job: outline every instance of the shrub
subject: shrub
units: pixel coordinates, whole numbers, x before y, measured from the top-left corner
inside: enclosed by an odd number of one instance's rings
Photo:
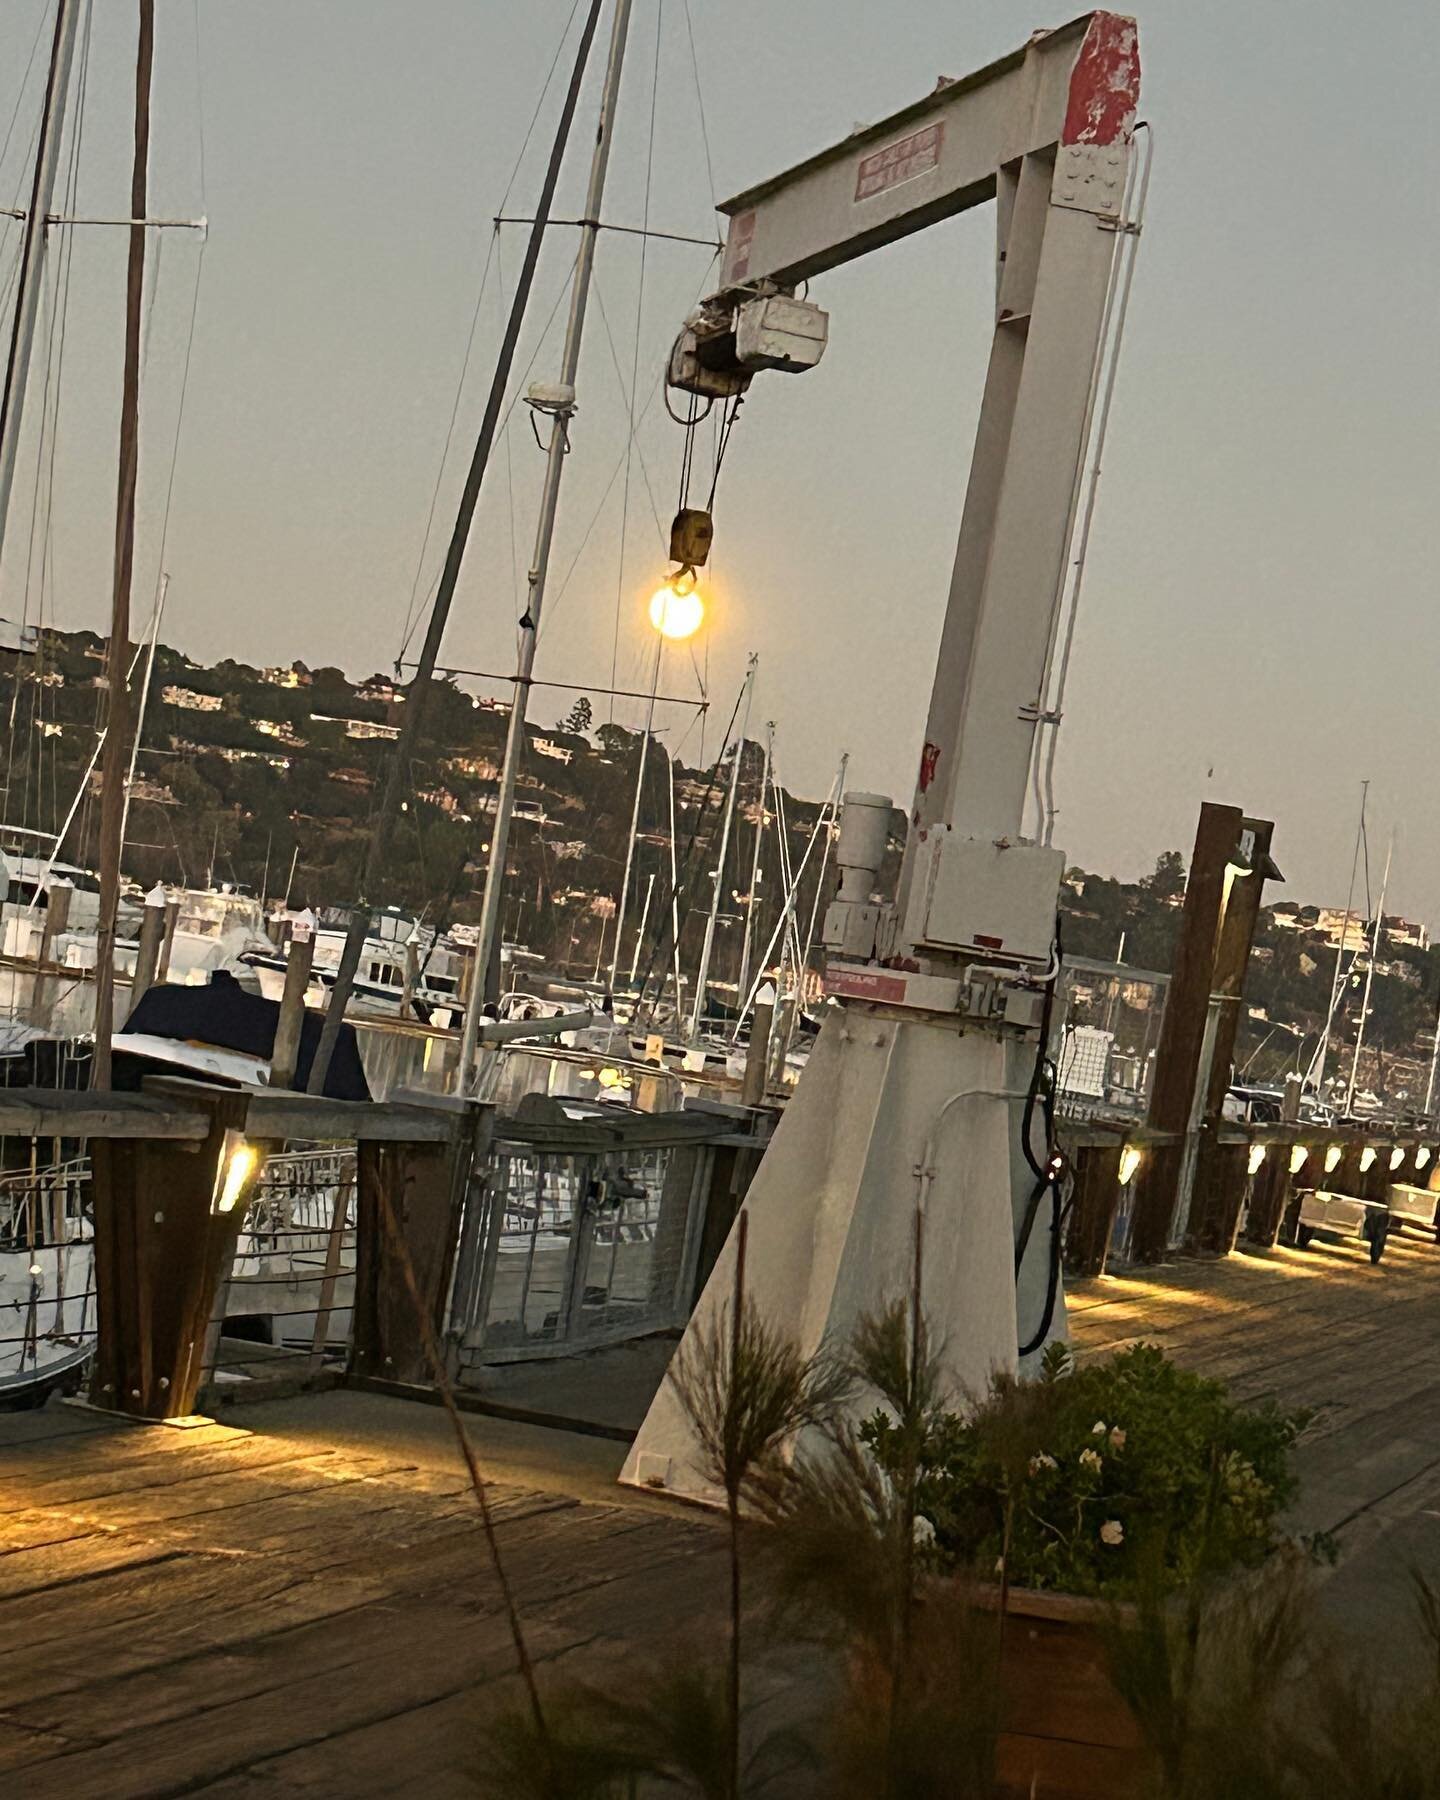
[[[1194,1578],[1256,1565],[1280,1542],[1276,1520],[1296,1492],[1290,1452],[1309,1416],[1268,1406],[1248,1411],[1231,1402],[1224,1384],[1176,1367],[1157,1346],[1141,1344],[1077,1369],[1063,1349],[1052,1350],[1036,1383],[996,1379],[987,1398],[965,1414],[948,1412],[934,1423],[924,1447],[916,1507],[933,1524],[938,1565],[998,1573],[1010,1584],[1084,1594],[1134,1592],[1143,1565],[1169,1590]],[[877,1412],[861,1433],[883,1466],[896,1469],[905,1450],[889,1417]]]

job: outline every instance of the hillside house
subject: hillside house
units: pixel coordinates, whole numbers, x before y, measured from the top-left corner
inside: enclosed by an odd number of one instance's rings
[[[400,735],[400,727],[366,720],[311,713],[310,717],[314,722],[326,724],[337,724],[343,727],[345,737],[354,740],[397,740]]]
[[[306,741],[299,737],[291,721],[278,721],[266,719],[256,719],[254,723],[255,729],[261,734],[275,739],[293,748],[303,748]]]
[[[161,698],[164,703],[181,709],[202,712],[217,713],[223,710],[223,696],[200,693],[171,683],[162,688]]]

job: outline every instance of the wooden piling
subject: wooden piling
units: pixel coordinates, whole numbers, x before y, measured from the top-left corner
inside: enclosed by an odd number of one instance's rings
[[[228,1269],[243,1215],[243,1201],[226,1212],[217,1211],[217,1186],[229,1133],[243,1130],[249,1100],[245,1094],[196,1086],[194,1094],[174,1107],[203,1115],[209,1128],[200,1142],[132,1136],[92,1138],[98,1338],[90,1394],[94,1405],[140,1418],[161,1419],[191,1414],[200,1384],[207,1330],[220,1283]]]
[[[292,936],[287,959],[284,984],[272,1050],[269,1086],[273,1088],[293,1088],[295,1084],[305,1011],[305,1000],[312,968],[314,949],[314,934]]]
[[[349,1369],[353,1375],[416,1384],[431,1380],[422,1322],[418,1319],[405,1268],[407,1258],[426,1315],[437,1338],[443,1341],[445,1310],[471,1174],[488,1147],[492,1109],[472,1102],[455,1104],[447,1142],[364,1142],[358,1146],[355,1292]],[[387,1209],[396,1233],[387,1231]]]
[[[1073,1156],[1074,1186],[1069,1222],[1065,1242],[1065,1272],[1078,1277],[1098,1276],[1103,1273],[1122,1191],[1119,1178],[1123,1146],[1118,1137],[1114,1143],[1078,1146]]]
[[[158,901],[148,896],[144,907],[135,968],[126,1015],[132,1012],[156,979],[165,930],[166,904],[162,896]]]

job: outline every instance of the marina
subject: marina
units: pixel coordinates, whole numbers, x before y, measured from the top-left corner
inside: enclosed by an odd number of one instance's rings
[[[501,1799],[1216,1800],[1429,1794],[1439,1733],[1440,954],[1422,717],[1380,671],[1423,663],[1429,618],[1406,614],[1423,455],[1394,453],[1425,408],[1404,307],[1360,386],[1336,306],[1361,302],[1325,203],[1279,173],[1263,246],[1235,185],[1259,101],[1312,158],[1342,75],[1372,47],[1322,35],[1309,99],[1284,31],[1225,62],[1223,22],[1090,11],[1067,21],[944,20],[923,0],[898,32],[845,3],[797,56],[798,6],[725,29],[693,0],[572,0],[510,12],[294,7],[246,35],[214,0],[30,0],[0,23],[0,434],[0,1572],[0,1773],[26,1795],[488,1794]],[[1372,725],[1299,756],[1296,719],[1338,721]],[[1327,621],[1344,600],[1378,642],[1339,651]],[[1331,498],[1326,456],[1370,436]],[[1229,169],[1222,220],[1195,143]]]

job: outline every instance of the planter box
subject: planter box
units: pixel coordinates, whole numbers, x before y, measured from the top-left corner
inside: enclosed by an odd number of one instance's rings
[[[1131,1713],[1111,1684],[1100,1629],[1109,1609],[1098,1600],[1014,1588],[1009,1593],[1002,1671],[1002,1723],[997,1758],[1000,1793],[1037,1800],[1141,1800],[1151,1762]],[[998,1608],[999,1590],[989,1590],[985,1600]]]

